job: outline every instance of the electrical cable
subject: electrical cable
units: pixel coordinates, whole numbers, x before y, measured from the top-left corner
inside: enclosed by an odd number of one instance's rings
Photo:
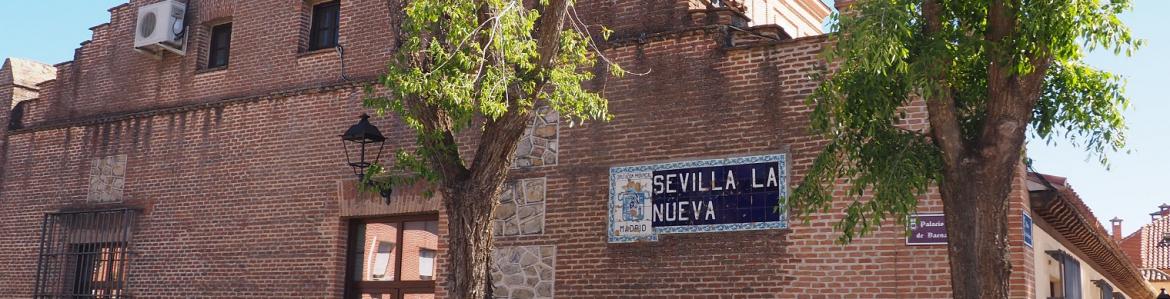
[[[340,65],[340,78],[344,81],[351,81],[349,77],[346,75],[345,66],[345,60],[344,47],[340,43],[335,47],[339,55]]]

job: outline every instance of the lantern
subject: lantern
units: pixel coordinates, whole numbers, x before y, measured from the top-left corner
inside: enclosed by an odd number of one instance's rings
[[[360,117],[360,120],[341,135],[342,142],[346,152],[347,162],[359,180],[363,180],[366,169],[375,163],[380,159],[385,143],[386,138],[381,134],[380,130],[369,122],[369,116],[363,113]],[[383,198],[389,198],[391,191],[389,189],[381,191]]]

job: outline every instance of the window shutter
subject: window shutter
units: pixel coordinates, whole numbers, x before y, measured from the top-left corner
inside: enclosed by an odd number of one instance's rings
[[[1065,299],[1082,299],[1081,289],[1080,264],[1075,258],[1064,254],[1062,259],[1064,267],[1063,276]]]

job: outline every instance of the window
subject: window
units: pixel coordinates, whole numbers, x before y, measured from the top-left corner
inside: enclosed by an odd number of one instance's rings
[[[1099,298],[1104,299],[1114,299],[1114,294],[1112,286],[1104,279],[1091,281],[1098,287],[1099,291]]]
[[[309,51],[336,47],[338,43],[339,29],[339,15],[340,5],[339,1],[329,1],[313,6],[310,29]]]
[[[1053,280],[1057,285],[1050,285],[1055,289],[1050,298],[1075,299],[1082,299],[1081,286],[1080,264],[1078,260],[1063,250],[1049,250],[1045,252],[1059,263],[1060,271],[1060,275],[1059,280]]]
[[[219,25],[213,26],[211,30],[211,39],[209,48],[208,63],[207,67],[208,69],[223,67],[228,65],[231,39],[232,23],[227,23]]]
[[[71,281],[73,298],[115,298],[121,289],[115,284],[120,283],[124,269],[125,258],[113,258],[125,256],[125,244],[120,242],[112,242],[108,243],[85,243],[72,245],[70,253],[74,255],[73,272]],[[115,288],[120,289],[115,292]]]
[[[127,272],[131,247],[129,242],[131,230],[136,215],[133,210],[124,209],[101,211],[56,213],[46,215],[43,221],[34,294],[33,298],[44,299],[85,298],[104,299],[130,298],[124,291],[127,281]]]
[[[438,240],[438,214],[423,215],[388,218],[352,220],[349,225],[347,259],[346,298],[375,298],[384,299],[433,298],[435,285],[434,280]]]

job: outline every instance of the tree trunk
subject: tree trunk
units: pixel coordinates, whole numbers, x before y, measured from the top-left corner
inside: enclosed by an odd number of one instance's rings
[[[1008,258],[1007,220],[1008,200],[1014,171],[997,171],[986,162],[978,163],[964,158],[964,167],[948,168],[940,188],[944,205],[953,298],[958,299],[1008,299],[1008,285],[1011,268]]]
[[[497,198],[501,184],[490,186],[467,184],[455,184],[463,187],[450,188],[443,194],[448,222],[448,280],[446,286],[449,298],[489,298],[491,285],[489,284],[490,258],[493,244],[491,223],[494,210],[498,204]]]

